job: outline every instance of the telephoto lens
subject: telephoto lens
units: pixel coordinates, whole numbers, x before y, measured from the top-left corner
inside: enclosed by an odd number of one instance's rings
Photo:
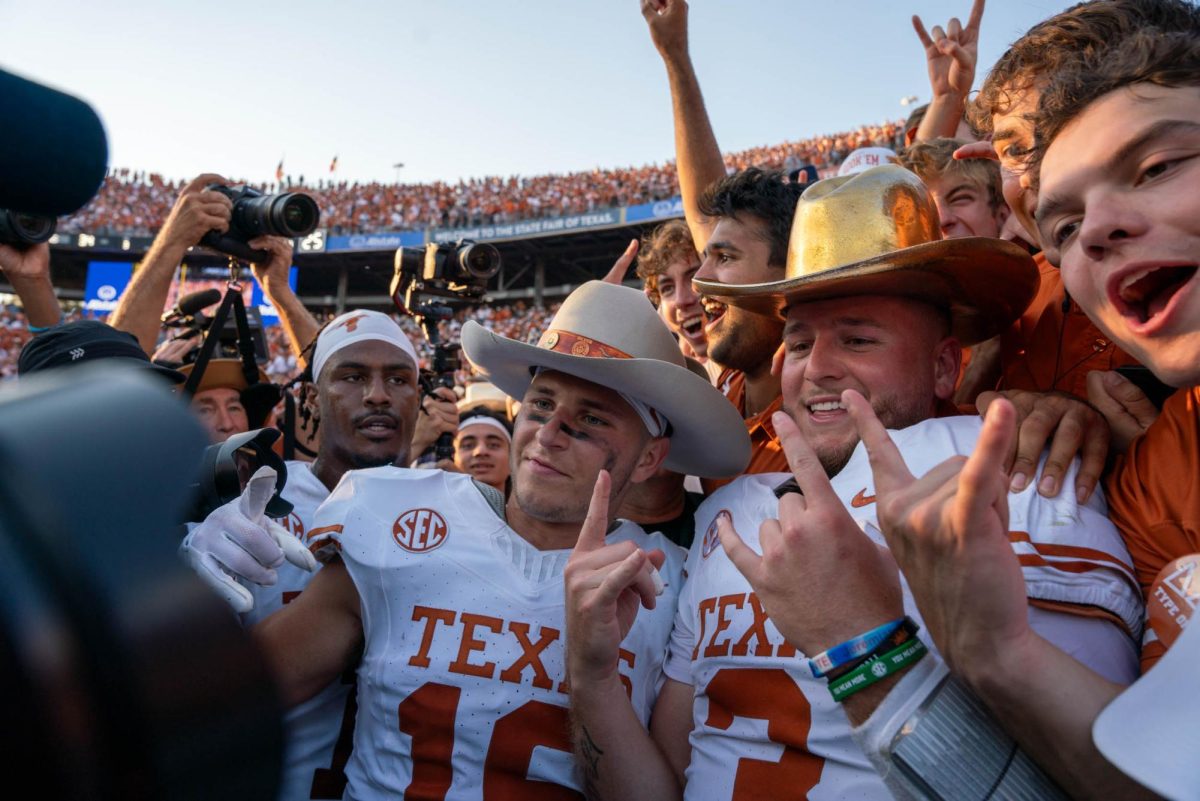
[[[0,243],[11,245],[22,249],[48,241],[56,231],[56,221],[54,217],[30,214],[0,209]]]
[[[232,215],[234,224],[247,239],[262,235],[270,235],[293,238],[306,236],[316,229],[319,219],[319,209],[313,198],[306,194],[292,192],[273,195],[262,195],[248,188],[235,200]]]

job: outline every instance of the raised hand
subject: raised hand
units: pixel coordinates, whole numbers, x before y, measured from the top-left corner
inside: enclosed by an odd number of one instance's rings
[[[586,518],[564,571],[566,597],[568,670],[573,684],[582,680],[600,681],[616,678],[620,644],[631,629],[640,605],[652,610],[664,587],[656,569],[664,563],[665,555],[659,550],[643,551],[630,541],[608,544],[605,539],[609,522],[609,506],[611,479],[607,471],[603,470],[598,475]]]
[[[211,230],[226,232],[229,226],[233,202],[218,192],[207,190],[208,185],[228,183],[226,179],[216,174],[201,174],[188,183],[181,192],[166,219],[159,237],[179,247],[187,248],[198,244],[203,236]]]
[[[19,280],[50,280],[50,248],[46,242],[23,249],[19,249],[9,245],[0,244],[0,270],[10,281]]]
[[[293,248],[292,241],[286,237],[268,236],[258,236],[247,243],[251,248],[266,250],[269,254],[269,259],[264,263],[251,263],[251,270],[261,286],[267,292],[268,285],[274,282],[284,285],[288,284],[290,268],[293,262]]]
[[[631,240],[621,257],[618,258],[611,269],[601,280],[605,282],[617,285],[621,285],[638,252],[639,246],[637,238]]]
[[[276,570],[285,560],[310,572],[316,565],[316,560],[300,540],[265,515],[264,511],[273,493],[277,472],[264,465],[252,476],[242,494],[236,499],[215,510],[183,540],[181,552],[198,575],[240,614],[253,609],[253,595],[235,579],[239,578],[264,586],[274,585],[277,580]]]
[[[903,615],[903,602],[897,569],[889,554],[863,532],[835,493],[821,463],[790,416],[777,412],[772,420],[801,493],[787,493],[779,502],[779,520],[768,519],[759,530],[760,556],[744,543],[727,516],[718,516],[718,533],[727,555],[752,586],[762,606],[786,640],[805,654],[813,655]]]
[[[1029,634],[1026,590],[1022,573],[1008,536],[1008,478],[1003,466],[1016,436],[1016,414],[1011,402],[998,399],[988,410],[978,442],[970,457],[953,457],[916,479],[866,400],[858,393],[848,389],[842,396],[867,451],[874,476],[877,517],[892,554],[905,577],[928,630],[951,667],[968,660],[986,659],[997,648]]]
[[[681,56],[686,56],[688,51],[688,3],[684,0],[641,0],[641,11],[649,27],[652,40],[656,48],[666,60]]]
[[[932,93],[934,98],[952,96],[963,100],[971,90],[974,80],[978,54],[979,29],[984,9],[984,0],[974,0],[967,24],[964,28],[958,18],[951,18],[944,30],[939,24],[933,28],[932,35],[928,33],[920,17],[915,14],[912,18],[912,25],[925,50]]]

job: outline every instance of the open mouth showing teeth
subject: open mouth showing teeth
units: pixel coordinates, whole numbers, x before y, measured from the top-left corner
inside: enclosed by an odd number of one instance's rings
[[[1145,323],[1164,310],[1178,291],[1194,277],[1197,271],[1197,265],[1154,268],[1126,276],[1120,285],[1117,294],[1126,314],[1133,316],[1141,323]]]
[[[720,318],[725,312],[727,308],[726,305],[712,298],[704,297],[701,300],[705,315],[710,324]]]
[[[705,316],[701,314],[697,314],[683,319],[680,324],[680,328],[688,335],[694,337],[701,334],[705,321]]]
[[[824,412],[842,410],[846,408],[840,401],[825,401],[808,404],[808,409],[812,412]]]

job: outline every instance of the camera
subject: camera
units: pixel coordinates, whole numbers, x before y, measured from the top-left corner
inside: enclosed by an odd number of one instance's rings
[[[439,297],[463,301],[478,301],[485,293],[488,280],[498,273],[501,263],[499,251],[493,246],[464,240],[449,244],[430,243],[424,249],[400,247],[396,252],[390,292],[393,302],[401,313],[411,317],[421,325],[427,341],[433,348],[431,370],[422,372],[421,381],[425,394],[432,394],[437,385],[453,388],[455,372],[461,368],[460,347],[457,343],[443,343],[438,327],[440,322],[451,319],[454,310],[447,304],[434,302],[430,297]],[[433,448],[435,460],[452,459],[454,452],[451,434],[442,433]]]
[[[193,506],[187,519],[191,521],[200,521],[217,508],[239,497],[250,478],[262,465],[272,467],[277,474],[274,492],[266,507],[266,515],[275,518],[286,517],[293,509],[292,504],[282,498],[280,494],[286,485],[287,469],[284,460],[273,451],[272,446],[283,434],[274,428],[262,428],[231,436],[223,442],[211,445],[205,449],[197,482],[193,485]]]
[[[0,243],[11,245],[19,249],[24,249],[48,241],[56,231],[56,219],[52,217],[0,209]]]
[[[395,269],[392,287],[393,297],[401,285],[418,285],[418,290],[426,294],[455,298],[478,299],[485,293],[487,282],[499,272],[501,261],[499,252],[494,246],[466,240],[447,244],[430,243],[424,249],[407,247],[398,248],[395,255]]]
[[[165,328],[185,329],[173,338],[197,338],[197,347],[184,356],[184,364],[192,363],[198,354],[201,341],[209,332],[215,320],[202,310],[220,301],[222,295],[215,289],[192,293],[181,298],[175,307],[163,314],[162,323]],[[240,358],[239,332],[235,315],[228,315],[216,335],[219,341],[212,358]],[[248,327],[255,359],[261,365],[270,359],[260,312],[255,306],[246,309]]]
[[[243,260],[257,263],[267,261],[269,257],[268,251],[250,248],[246,242],[263,234],[291,238],[305,237],[316,229],[320,218],[319,209],[314,199],[307,194],[294,192],[266,195],[249,187],[234,189],[214,183],[206,188],[218,192],[230,199],[233,204],[229,229],[225,234],[212,230],[202,238],[200,244]]]

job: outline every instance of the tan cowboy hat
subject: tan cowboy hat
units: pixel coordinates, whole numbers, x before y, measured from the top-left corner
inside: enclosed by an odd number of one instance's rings
[[[248,386],[243,373],[242,362],[240,358],[211,358],[205,368],[196,392],[219,388],[228,388],[240,391],[246,390]],[[184,375],[185,379],[191,376],[195,364],[186,364],[179,367],[178,371]],[[259,383],[269,383],[270,379],[261,366],[258,366]]]
[[[1030,255],[1012,243],[985,237],[942,239],[937,208],[926,187],[914,173],[895,165],[881,165],[853,175],[825,179],[810,186],[799,199],[791,232],[784,280],[746,285],[694,280],[697,291],[726,303],[770,315],[781,315],[792,304],[847,296],[880,294],[908,297],[948,309],[951,317],[952,333],[964,346],[981,342],[1005,330],[1023,313],[1036,294],[1040,275]]]
[[[643,402],[667,418],[671,427],[669,452],[664,466],[677,472],[706,477],[726,477],[742,473],[750,458],[750,441],[740,413],[704,378],[688,369],[678,345],[642,291],[592,280],[571,292],[535,346],[500,336],[469,320],[462,328],[461,340],[464,354],[493,384],[512,397],[522,398],[532,381],[535,367],[563,372],[612,389]]]
[[[476,407],[482,406],[507,416],[507,411],[509,396],[493,384],[485,381],[477,381],[466,385],[464,395],[457,403],[457,407],[460,412]]]

